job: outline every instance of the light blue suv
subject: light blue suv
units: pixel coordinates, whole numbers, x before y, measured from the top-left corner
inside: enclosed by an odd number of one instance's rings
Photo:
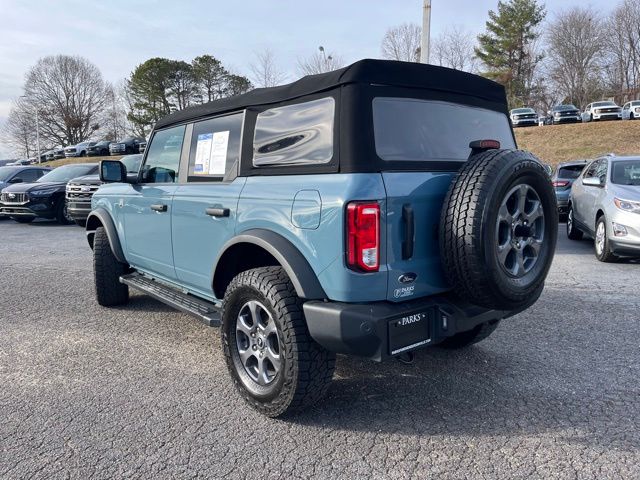
[[[313,404],[328,389],[338,352],[377,360],[404,355],[424,346],[464,347],[487,337],[502,320],[534,304],[540,294],[555,250],[557,215],[554,192],[544,168],[532,154],[516,150],[503,87],[484,78],[444,68],[411,63],[364,60],[337,71],[303,78],[289,85],[264,89],[175,112],[155,124],[137,181],[129,180],[120,162],[102,161],[100,172],[103,184],[94,196],[86,230],[93,250],[97,300],[103,307],[126,303],[131,286],[221,328],[222,344],[229,371],[241,396],[254,408],[271,417]]]

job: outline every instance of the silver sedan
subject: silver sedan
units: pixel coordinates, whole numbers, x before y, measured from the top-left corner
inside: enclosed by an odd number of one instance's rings
[[[596,256],[600,261],[609,262],[621,257],[640,257],[640,157],[625,157],[607,156],[595,160],[586,167],[578,180],[573,183],[568,206],[567,235],[571,239],[580,240],[584,234],[594,238]]]

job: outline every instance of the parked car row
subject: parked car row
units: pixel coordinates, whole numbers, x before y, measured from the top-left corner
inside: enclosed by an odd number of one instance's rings
[[[571,104],[563,104],[554,106],[546,115],[537,113],[534,108],[524,107],[510,110],[510,119],[513,127],[533,126],[542,124],[547,125],[555,125],[567,123],[590,122],[604,120],[631,120],[640,118],[640,100],[634,100],[626,103],[621,107],[612,101],[599,101],[588,104],[582,112],[575,106]]]
[[[37,166],[8,166],[0,167],[0,218],[8,217],[20,223],[29,223],[37,218],[54,219],[63,224],[77,223],[83,226],[91,207],[91,197],[100,184],[97,163],[84,163],[60,166],[54,169]],[[129,174],[136,175],[141,163],[142,155],[138,154],[123,157],[121,160]]]
[[[552,177],[552,183],[555,189],[560,219],[565,220],[568,239],[579,240],[586,236],[594,239],[595,254],[597,259],[604,262],[611,262],[623,257],[640,257],[640,156],[617,156],[610,154],[593,160],[579,160],[559,164]]]
[[[127,137],[122,140],[117,142],[113,142],[108,140],[94,141],[84,141],[77,144],[65,147],[59,146],[44,152],[40,155],[40,162],[46,162],[57,159],[92,156],[126,155],[131,154],[143,153],[146,146],[146,140],[141,137]],[[36,158],[22,161],[26,164],[33,163],[38,163]]]

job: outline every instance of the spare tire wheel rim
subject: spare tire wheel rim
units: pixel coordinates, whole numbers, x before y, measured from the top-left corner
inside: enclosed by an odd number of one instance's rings
[[[599,222],[597,226],[595,243],[596,251],[598,255],[602,255],[604,249],[606,236],[605,227],[605,222]]]
[[[238,357],[248,377],[260,387],[268,386],[275,380],[281,369],[280,343],[276,324],[271,314],[263,304],[255,300],[247,301],[241,308],[237,316],[235,338]],[[250,389],[255,390],[255,386],[247,385]]]
[[[509,190],[503,198],[499,208],[496,224],[496,250],[498,262],[503,270],[511,277],[520,279],[525,276],[535,267],[538,262],[545,235],[545,221],[543,205],[537,192],[530,184],[520,183]]]

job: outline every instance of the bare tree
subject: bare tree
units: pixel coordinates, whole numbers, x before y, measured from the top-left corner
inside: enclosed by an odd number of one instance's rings
[[[547,28],[547,49],[550,78],[565,95],[570,102],[583,107],[596,95],[601,81],[603,65],[602,61],[605,57],[606,48],[604,32],[610,36],[611,30],[605,29],[600,15],[589,7],[575,7],[558,14]]]
[[[116,141],[132,132],[127,117],[127,105],[124,81],[122,81],[116,85],[108,84],[106,87],[106,96],[105,107],[103,113],[104,117],[101,123],[103,127],[100,132],[105,139]]]
[[[605,77],[610,90],[622,101],[636,97],[640,89],[640,0],[623,0],[613,11],[605,23],[607,34],[604,38],[608,52],[608,61],[605,71]]]
[[[2,129],[2,136],[6,143],[12,147],[14,151],[27,158],[36,153],[36,134],[34,112],[31,111],[29,106],[24,99],[17,99],[11,109],[9,115]]]
[[[454,26],[446,29],[437,37],[433,43],[432,52],[432,60],[439,65],[446,67],[469,72],[476,72],[478,68],[478,61],[474,52],[475,40],[473,35],[459,26]]]
[[[40,134],[45,144],[75,144],[90,137],[100,126],[99,122],[106,99],[105,83],[97,67],[82,57],[58,55],[41,58],[27,74],[25,85],[25,101],[33,112],[37,107],[40,119]]]
[[[252,73],[251,78],[252,82],[258,87],[271,87],[279,85],[285,82],[288,76],[278,66],[275,56],[271,50],[268,48],[260,52],[255,52],[255,61],[250,64],[250,69]]]
[[[394,60],[412,62],[420,62],[421,27],[413,23],[402,23],[404,24],[389,28],[385,34],[382,41],[381,48],[382,56],[387,59]]]
[[[335,70],[342,67],[345,64],[342,58],[333,53],[327,54],[323,47],[319,47],[319,51],[307,58],[302,59],[298,59],[298,70],[301,76],[323,73]]]

